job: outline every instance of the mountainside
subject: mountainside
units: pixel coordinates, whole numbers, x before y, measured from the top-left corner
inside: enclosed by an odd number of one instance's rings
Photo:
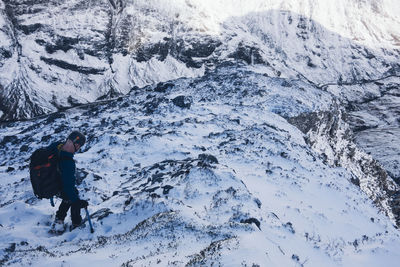
[[[301,81],[289,83],[285,79],[267,77],[249,70],[235,67],[226,67],[200,78],[187,78],[131,91],[127,96],[104,103],[70,110],[27,122],[4,124],[0,131],[3,137],[0,167],[2,173],[0,235],[2,242],[2,265],[22,265],[51,266],[65,264],[77,266],[93,263],[106,266],[198,266],[218,264],[225,266],[291,266],[295,265],[324,266],[395,266],[399,257],[400,237],[392,223],[352,181],[355,175],[340,167],[333,167],[306,143],[302,132],[284,118],[296,118],[305,113],[329,112],[336,105],[331,95]],[[53,218],[50,203],[33,196],[27,176],[27,158],[39,145],[62,139],[70,128],[84,131],[88,136],[88,142],[77,156],[81,198],[89,199],[92,216],[96,231],[92,236],[87,228],[76,230],[54,237],[47,233]]]
[[[182,77],[195,77],[227,61],[232,61],[263,65],[268,75],[303,79],[320,86],[328,84],[353,84],[386,77],[398,77],[400,72],[399,57],[400,23],[399,16],[400,8],[396,1],[342,1],[333,5],[328,1],[226,1],[171,1],[167,4],[163,1],[50,1],[2,0],[0,4],[1,52],[0,65],[1,107],[3,120],[29,118],[81,103],[91,102],[100,97],[112,97],[126,93],[134,86],[142,87],[146,85]],[[355,98],[369,97],[357,94]],[[361,94],[371,94],[368,89]]]
[[[393,0],[288,1],[178,0],[170,1],[152,0],[50,1],[0,0],[0,215],[0,265],[82,265],[90,262],[106,266],[210,266],[217,263],[226,266],[396,266],[399,259],[400,191],[400,2]],[[88,137],[88,143],[77,157],[80,195],[89,200],[96,231],[93,236],[82,228],[55,238],[47,233],[54,212],[47,201],[39,201],[32,194],[28,174],[29,155],[37,148],[62,139],[73,129],[83,131]]]

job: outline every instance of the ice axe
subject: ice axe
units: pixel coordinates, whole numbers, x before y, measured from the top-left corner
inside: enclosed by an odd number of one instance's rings
[[[90,229],[91,234],[92,233],[94,233],[94,229],[92,225],[89,213],[87,208],[85,208],[86,214],[88,221]]]

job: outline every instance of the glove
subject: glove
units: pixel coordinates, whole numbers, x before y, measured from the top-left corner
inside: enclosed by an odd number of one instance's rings
[[[75,206],[81,209],[83,208],[87,208],[88,204],[89,203],[85,200],[78,199],[74,204]]]

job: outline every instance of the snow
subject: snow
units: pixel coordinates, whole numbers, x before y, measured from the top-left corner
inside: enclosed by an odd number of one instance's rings
[[[371,47],[393,46],[393,36],[398,36],[400,3],[395,0],[383,1],[379,2],[375,1],[366,1],[362,4],[356,1],[350,2],[344,0],[332,2],[327,0],[321,1],[297,1],[293,0],[287,1],[274,0],[270,1],[261,1],[257,0],[247,1],[234,1],[230,0],[218,1],[206,0],[208,1],[189,1],[190,4],[197,7],[211,18],[213,23],[217,24],[227,20],[232,17],[241,17],[253,12],[261,13],[274,10],[290,11],[307,17],[319,23],[328,30],[347,38],[356,40],[361,44]],[[374,17],[374,20],[369,19]]]
[[[2,197],[0,204],[0,235],[2,260],[11,266],[31,265],[40,266],[95,264],[101,266],[117,265],[140,266],[203,265],[208,266],[218,263],[225,266],[245,264],[288,266],[299,264],[311,266],[375,266],[379,264],[394,266],[399,259],[400,237],[389,218],[383,215],[363,191],[349,181],[353,175],[344,168],[327,165],[304,141],[304,134],[281,116],[330,109],[330,93],[320,91],[300,81],[292,82],[290,87],[281,79],[267,77],[241,69],[226,68],[205,77],[179,79],[165,92],[157,92],[150,86],[134,90],[126,97],[99,105],[71,109],[56,116],[12,124],[0,129],[0,138],[6,145],[1,150],[0,185]],[[83,177],[78,189],[82,198],[89,200],[95,231],[92,235],[87,228],[67,232],[60,236],[52,236],[47,233],[56,211],[47,200],[37,200],[32,194],[25,160],[34,149],[48,142],[62,139],[73,129],[84,131],[88,136],[88,142],[81,153],[76,154],[78,178]],[[174,105],[171,100],[180,95],[192,96],[192,103],[190,109],[183,109]],[[30,146],[27,152],[19,152],[19,147],[25,144]],[[16,141],[4,141],[9,134],[16,136]],[[160,103],[150,110],[144,108],[149,103]],[[218,162],[209,159],[201,154],[213,155]],[[55,133],[45,142],[46,133]],[[236,85],[239,80],[245,81],[241,86]],[[325,100],[318,103],[313,97]],[[264,89],[264,95],[255,93]],[[210,92],[220,92],[219,96]]]
[[[24,26],[41,25],[39,29],[25,34],[18,32],[16,36],[12,36],[12,24],[2,16],[3,21],[0,34],[7,34],[2,40],[2,45],[13,44],[15,39],[22,46],[21,55],[17,55],[18,48],[9,49],[13,54],[12,60],[4,60],[4,65],[16,71],[28,72],[26,81],[37,96],[34,105],[47,107],[42,112],[54,111],[59,106],[71,106],[65,99],[71,96],[79,103],[92,102],[111,91],[125,94],[135,86],[141,87],[183,77],[197,77],[221,63],[233,61],[232,56],[241,47],[251,50],[252,65],[255,57],[263,62],[264,73],[272,77],[302,79],[318,85],[336,84],[340,78],[346,83],[364,79],[379,79],[399,60],[395,51],[398,47],[399,1],[391,0],[382,2],[370,1],[341,1],[333,3],[327,0],[315,1],[282,1],[278,0],[262,1],[258,0],[244,1],[221,0],[215,1],[147,1],[127,1],[123,6],[116,5],[116,9],[107,1],[99,3],[76,1],[67,4],[41,3],[35,4],[36,12],[28,12],[29,7],[11,5],[20,24]],[[91,67],[104,71],[96,75],[83,73],[43,62],[43,58],[58,60],[81,67]],[[210,49],[210,39],[215,42],[215,49],[203,57],[189,53],[194,43],[201,49]],[[5,88],[13,82],[13,71],[2,71],[0,77],[1,85]],[[343,88],[334,93],[349,99],[352,93]],[[137,52],[145,50],[146,61],[137,62]],[[160,60],[157,54],[161,52],[157,45],[162,46],[163,52],[168,54]],[[194,60],[199,68],[189,67],[188,60]],[[17,114],[35,113],[31,111],[17,112]],[[22,64],[18,64],[20,57],[25,58]],[[72,39],[74,44],[68,45],[68,38]],[[28,114],[28,118],[38,114]]]
[[[12,50],[12,57],[1,61],[0,87],[8,89],[2,97],[16,94],[17,115],[29,118],[26,95],[46,113],[70,105],[70,95],[79,103],[92,102],[111,91],[124,95],[117,99],[94,103],[24,122],[3,123],[0,128],[0,265],[21,266],[95,265],[100,266],[209,266],[218,264],[227,266],[398,266],[400,245],[399,232],[393,225],[396,219],[387,196],[399,188],[389,177],[383,181],[374,175],[382,169],[369,169],[377,158],[393,178],[398,176],[398,81],[397,73],[400,5],[398,1],[301,1],[219,0],[127,1],[123,7],[111,8],[111,1],[98,2],[73,0],[66,3],[45,3],[41,12],[19,12],[18,22],[26,26],[41,22],[44,28],[27,34],[12,33],[4,12],[5,4],[0,0],[0,49]],[[46,200],[39,200],[33,196],[28,176],[29,155],[38,147],[64,138],[72,130],[83,130],[88,137],[88,144],[76,155],[80,196],[90,202],[89,208],[96,231],[92,235],[87,227],[55,236],[48,233],[55,211]],[[45,63],[43,57],[87,68],[104,69],[100,74],[88,74]],[[368,128],[353,136],[359,148],[352,142],[344,106],[356,105],[349,113],[351,127]],[[182,95],[191,104],[189,108],[181,108],[173,104],[173,99]],[[213,47],[203,58],[190,51],[196,44],[204,44],[198,50]],[[315,116],[317,121],[310,125],[302,125],[301,116]],[[80,40],[75,46],[63,46],[65,37]],[[150,50],[143,61],[138,59],[138,52]],[[21,51],[11,47],[15,39],[22,45]],[[63,47],[52,52],[46,47],[59,45]],[[164,82],[171,84],[164,89],[155,87]],[[190,60],[200,64],[200,68],[190,67]],[[360,186],[353,185],[354,176],[359,180]],[[165,45],[166,57],[158,46]],[[297,126],[288,123],[298,117]]]
[[[130,64],[129,71],[131,82],[135,85],[139,87],[144,87],[144,86],[160,82],[164,82],[170,80],[174,80],[183,77],[196,77],[204,75],[204,65],[202,68],[196,69],[186,67],[185,63],[179,62],[174,58],[168,55],[165,60],[161,61],[154,57],[146,62],[139,62],[132,60]]]

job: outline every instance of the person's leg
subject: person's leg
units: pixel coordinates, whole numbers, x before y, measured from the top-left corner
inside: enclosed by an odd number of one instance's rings
[[[77,205],[72,205],[71,208],[71,217],[73,226],[76,226],[74,227],[81,225],[82,221],[82,218],[80,214],[80,207],[75,206]]]
[[[68,201],[62,200],[62,201],[56,213],[56,220],[64,221],[65,217],[67,216],[67,213],[71,205]]]
[[[61,234],[65,231],[65,227],[64,220],[71,205],[68,201],[63,200],[60,205],[56,213],[55,221],[54,222],[50,231],[51,232],[57,234]]]

